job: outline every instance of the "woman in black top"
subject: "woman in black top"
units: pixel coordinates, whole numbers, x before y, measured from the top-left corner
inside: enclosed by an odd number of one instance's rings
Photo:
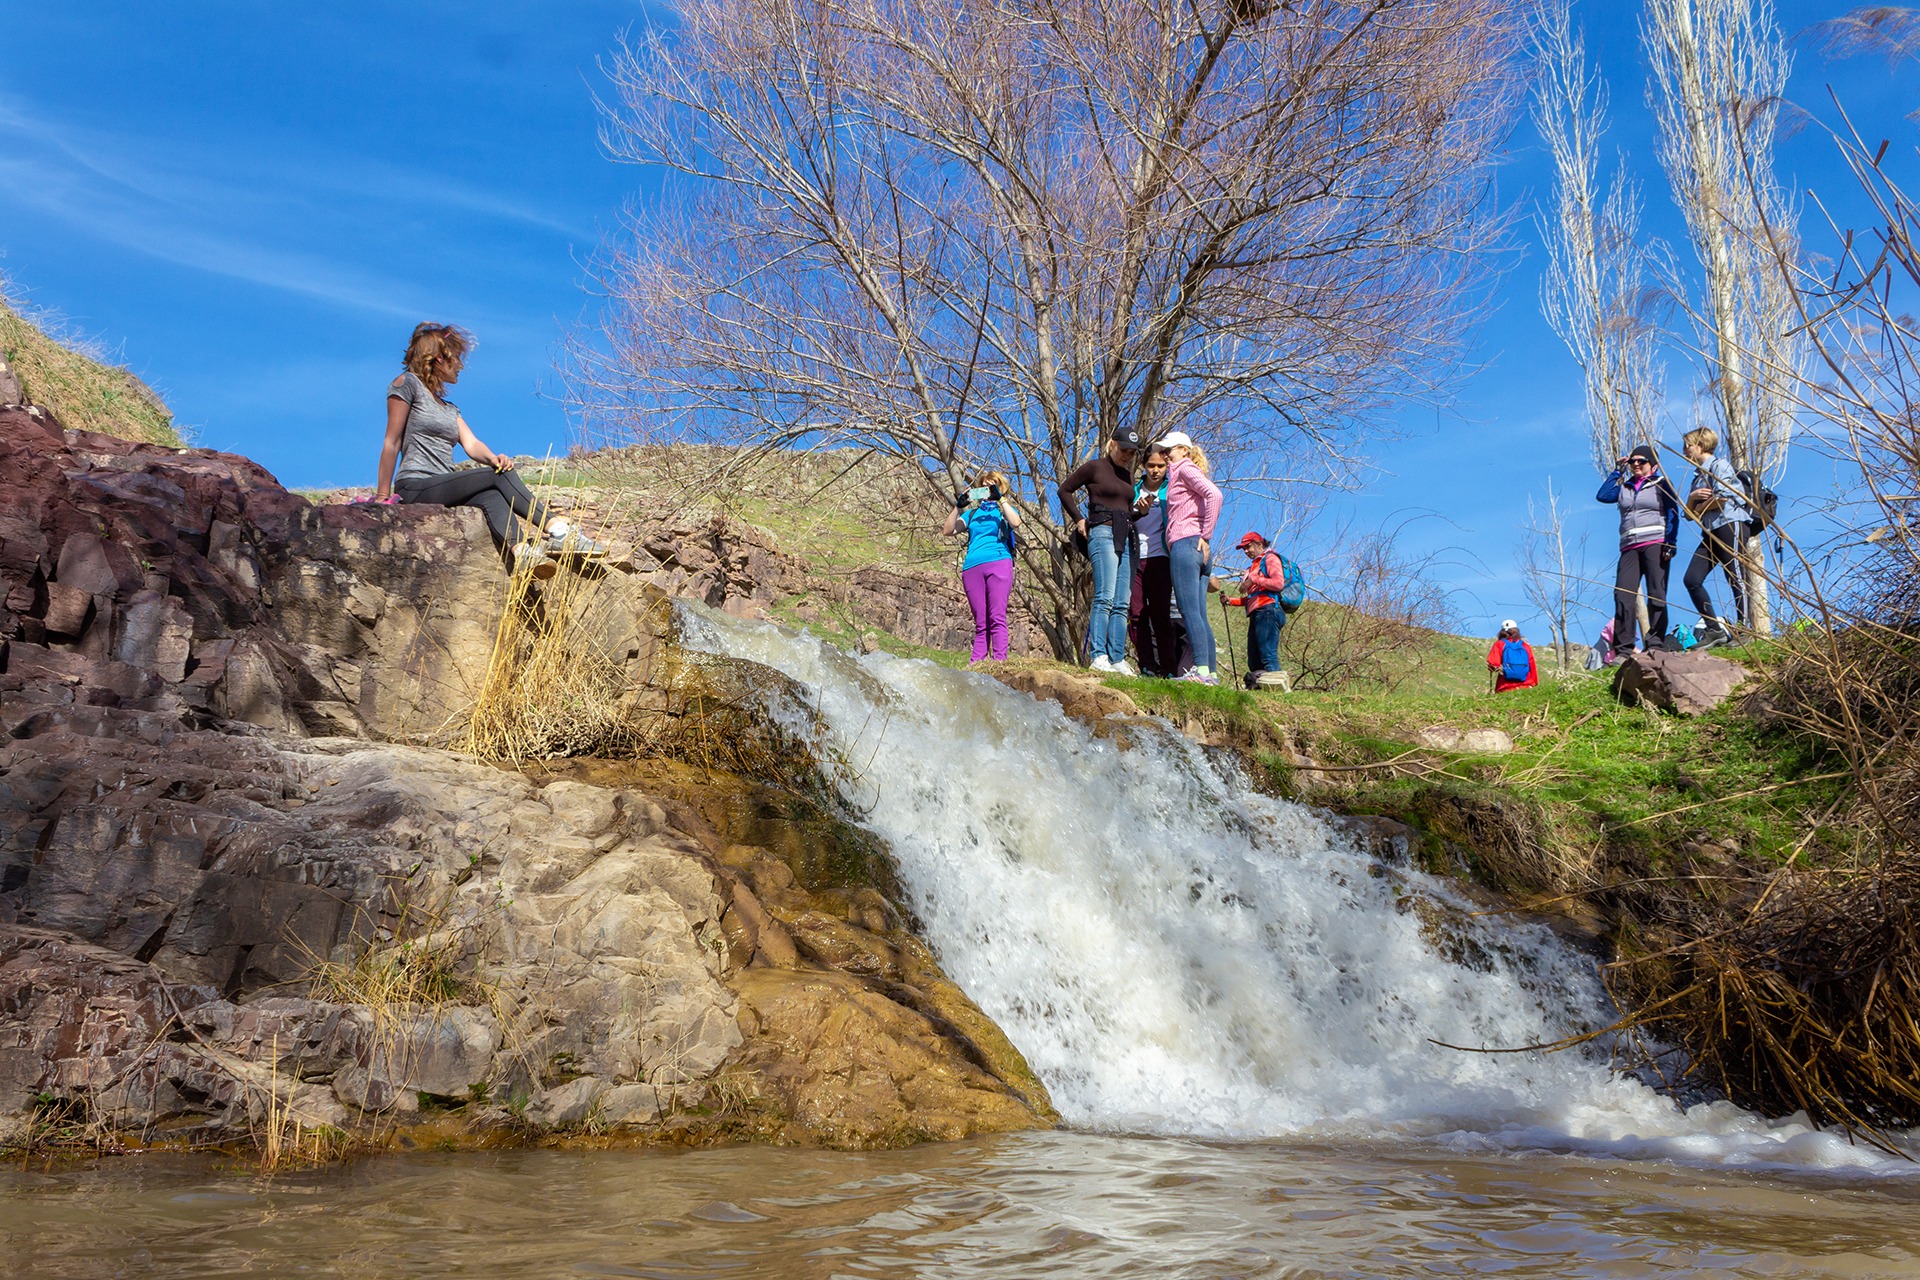
[[[1126,662],[1127,629],[1133,561],[1132,519],[1135,501],[1132,470],[1140,441],[1134,427],[1118,429],[1103,454],[1077,468],[1061,481],[1056,489],[1064,517],[1085,538],[1093,572],[1093,599],[1088,638],[1092,670],[1135,674]],[[1089,510],[1083,515],[1075,494],[1082,488],[1088,490]]]

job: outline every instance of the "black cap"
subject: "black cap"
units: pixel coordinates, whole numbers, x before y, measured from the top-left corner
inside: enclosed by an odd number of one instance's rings
[[[1628,457],[1641,459],[1657,467],[1659,460],[1657,451],[1651,444],[1642,444],[1635,447]]]
[[[1140,443],[1140,439],[1137,429],[1131,426],[1122,426],[1116,430],[1112,438],[1112,442],[1125,449],[1138,450]]]

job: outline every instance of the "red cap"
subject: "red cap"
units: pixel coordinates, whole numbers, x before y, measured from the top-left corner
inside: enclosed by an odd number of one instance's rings
[[[1270,545],[1265,537],[1257,531],[1249,531],[1238,541],[1237,548],[1243,551],[1253,544]]]

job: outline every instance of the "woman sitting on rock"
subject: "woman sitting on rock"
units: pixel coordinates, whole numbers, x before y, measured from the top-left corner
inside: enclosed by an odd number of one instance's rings
[[[556,572],[555,555],[603,556],[607,549],[573,530],[563,518],[552,516],[514,472],[512,459],[495,453],[474,435],[455,404],[443,398],[446,387],[457,382],[471,343],[467,335],[451,325],[423,323],[415,327],[403,360],[403,372],[389,385],[387,427],[380,461],[376,498],[385,501],[396,493],[403,502],[480,507],[496,544],[508,550],[512,568],[545,580]],[[486,469],[454,470],[453,449],[456,444]],[[530,522],[538,532],[529,533],[521,522]]]
[[[955,498],[955,509],[948,514],[942,533],[948,537],[964,531],[969,536],[961,576],[974,620],[974,637],[971,660],[977,663],[991,656],[994,661],[1006,661],[1009,648],[1007,609],[1014,576],[1014,531],[1021,523],[1018,513],[1005,504],[1006,478],[998,471],[986,471],[975,475],[971,489]]]

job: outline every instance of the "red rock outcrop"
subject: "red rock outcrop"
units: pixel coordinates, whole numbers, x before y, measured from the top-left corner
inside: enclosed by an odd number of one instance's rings
[[[508,581],[476,511],[309,504],[245,458],[61,431],[44,416],[0,410],[0,1139],[25,1132],[37,1107],[110,1129],[196,1141],[248,1140],[288,1124],[374,1134],[418,1121],[421,1095],[460,1107],[469,1130],[658,1128],[721,1080],[763,1099],[752,1123],[782,1137],[859,1145],[1049,1123],[1044,1089],[873,892],[812,895],[782,862],[631,786],[529,778],[428,746],[443,737],[486,673]],[[659,542],[659,576],[727,606],[742,584],[778,581],[774,553],[717,539]],[[616,638],[633,681],[645,685],[653,652],[646,592],[618,573],[607,580],[634,599]],[[796,1039],[795,1010],[820,1010],[830,1024]],[[856,1060],[872,1068],[854,1087],[837,1065]]]

